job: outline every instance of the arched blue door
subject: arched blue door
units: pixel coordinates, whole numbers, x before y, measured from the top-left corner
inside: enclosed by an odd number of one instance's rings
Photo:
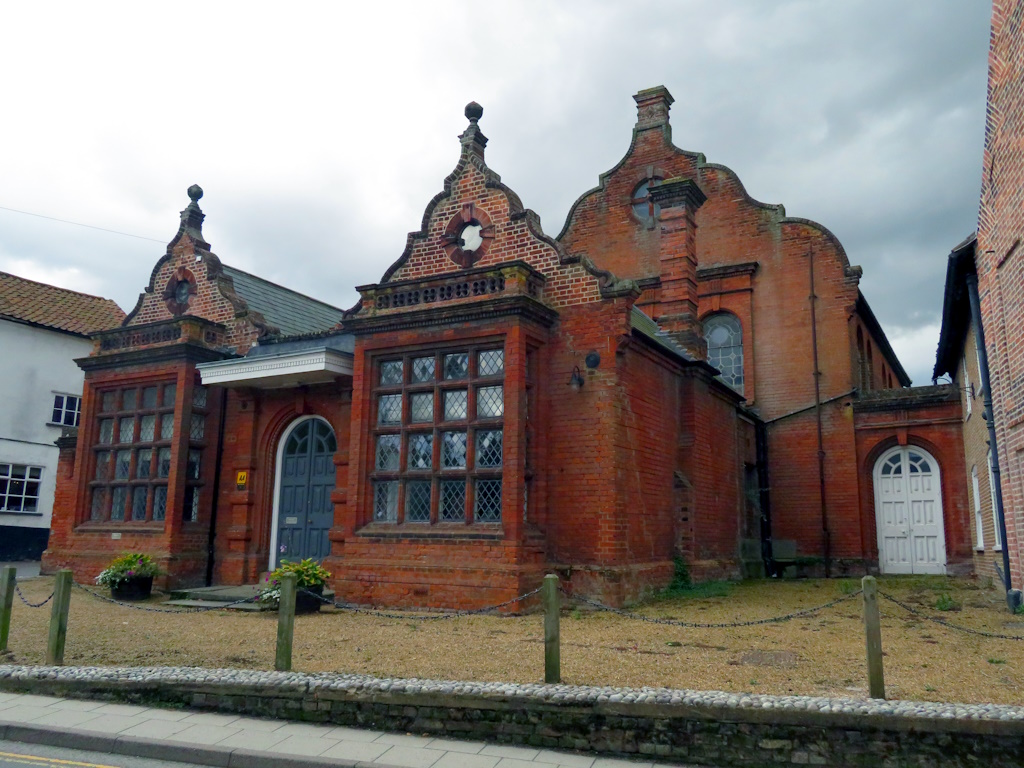
[[[307,558],[321,561],[330,554],[328,532],[333,522],[333,507],[330,496],[335,484],[335,471],[333,456],[337,449],[335,434],[329,425],[320,419],[310,418],[299,423],[289,434],[282,455],[277,540],[277,549],[274,562],[275,568],[283,558],[292,562]]]

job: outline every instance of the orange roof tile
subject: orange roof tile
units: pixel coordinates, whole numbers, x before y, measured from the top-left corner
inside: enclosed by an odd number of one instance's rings
[[[26,279],[4,272],[0,272],[0,318],[25,322],[79,335],[88,335],[95,331],[116,327],[124,320],[125,314],[113,300],[81,293]]]

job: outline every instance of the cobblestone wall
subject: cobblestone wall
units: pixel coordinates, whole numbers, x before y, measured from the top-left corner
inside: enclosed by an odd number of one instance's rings
[[[965,705],[768,696],[661,689],[618,689],[555,685],[523,685],[413,680],[385,680],[356,675],[283,673],[179,668],[127,668],[119,669],[34,667],[0,666],[0,690],[117,700],[152,705],[187,706],[217,711],[559,749],[586,749],[610,755],[719,766],[826,765],[832,768],[867,768],[905,766],[1018,766],[1024,763],[1024,709],[992,705]]]

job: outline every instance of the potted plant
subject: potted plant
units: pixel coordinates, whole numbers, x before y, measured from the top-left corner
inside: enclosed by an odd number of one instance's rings
[[[261,603],[275,606],[279,605],[281,577],[286,573],[293,573],[297,576],[295,613],[317,612],[322,604],[321,596],[330,573],[311,557],[297,562],[282,560],[278,568],[268,574],[259,597]]]
[[[149,555],[129,552],[123,554],[110,563],[96,578],[96,584],[110,588],[112,597],[121,600],[142,600],[150,597],[154,577],[161,574],[160,569]]]

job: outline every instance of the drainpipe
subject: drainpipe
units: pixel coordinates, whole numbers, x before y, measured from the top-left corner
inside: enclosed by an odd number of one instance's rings
[[[826,503],[825,461],[826,456],[823,445],[823,432],[820,388],[821,372],[819,368],[816,320],[816,303],[813,250],[808,250],[810,290],[809,303],[810,301],[814,383],[815,397],[815,411],[817,432],[819,488],[819,493],[821,512],[821,527],[823,544],[825,577],[831,577],[831,548]]]
[[[224,388],[221,392],[220,417],[216,450],[215,469],[213,483],[213,500],[211,508],[210,525],[208,534],[207,551],[207,562],[205,580],[205,586],[213,586],[213,578],[215,551],[215,540],[217,516],[224,444],[224,439],[228,390]]]
[[[968,292],[979,362],[981,381],[983,392],[983,416],[986,421],[992,460],[991,470],[995,492],[993,502],[996,512],[1002,546],[1003,578],[1008,608],[1013,611],[1022,603],[1021,591],[1012,588],[1008,544],[1001,486],[999,458],[996,437],[988,362],[981,316],[977,274],[968,274],[965,278]]]
[[[758,420],[755,425],[756,445],[756,455],[759,491],[760,521],[761,551],[766,575],[770,577],[775,574],[771,527],[770,502],[768,467],[768,431],[765,422]]]

